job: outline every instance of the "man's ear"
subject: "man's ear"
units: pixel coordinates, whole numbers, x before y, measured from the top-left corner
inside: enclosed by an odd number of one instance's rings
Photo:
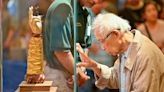
[[[114,37],[115,35],[116,39],[117,37],[121,37],[121,32],[117,30],[113,30],[112,33]]]

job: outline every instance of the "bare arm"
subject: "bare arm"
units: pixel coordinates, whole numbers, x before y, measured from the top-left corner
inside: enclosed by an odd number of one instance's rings
[[[69,71],[73,76],[74,72],[74,62],[72,61],[74,61],[72,53],[69,51],[69,52],[55,51],[54,54],[56,56],[58,60],[63,66],[67,71],[68,69],[68,73]]]

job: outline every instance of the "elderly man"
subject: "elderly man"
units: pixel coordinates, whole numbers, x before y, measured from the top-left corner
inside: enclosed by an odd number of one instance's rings
[[[101,14],[95,19],[93,28],[94,30],[94,34],[96,38],[101,44],[104,50],[108,53],[112,55],[118,55],[118,58],[115,63],[113,67],[109,68],[107,66],[100,64],[97,63],[93,60],[84,54],[79,44],[77,44],[77,50],[80,54],[80,56],[83,62],[76,65],[85,67],[90,68],[93,70],[96,75],[97,79],[95,83],[98,88],[102,89],[106,87],[111,88],[119,88],[121,92],[163,92],[164,88],[164,68],[163,70],[164,64],[164,56],[158,47],[146,37],[136,30],[131,30],[129,23],[125,20],[113,14],[107,13],[109,14]]]

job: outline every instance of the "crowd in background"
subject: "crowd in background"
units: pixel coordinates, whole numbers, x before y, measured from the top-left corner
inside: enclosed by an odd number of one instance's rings
[[[136,28],[140,30],[140,31],[154,41],[159,47],[163,52],[164,41],[163,34],[163,29],[162,24],[163,26],[164,12],[164,5],[162,0],[154,0],[154,2],[156,2],[151,5],[147,4],[149,3],[147,2],[151,0],[104,0],[102,4],[98,4],[94,5],[91,9],[94,14],[97,15],[98,13],[107,12],[111,12],[117,14],[122,17],[128,20],[132,28]],[[23,0],[25,1],[19,0],[3,0],[3,5],[2,10],[3,8],[2,19],[3,40],[3,43],[4,59],[26,60],[26,57],[28,41],[30,37],[30,30],[28,24],[28,20],[27,15],[28,7],[32,5],[36,5],[39,1],[40,7],[39,6],[40,10],[43,14],[46,14],[46,11],[51,2],[51,1],[40,0]],[[148,31],[149,33],[144,29],[150,29]],[[158,23],[152,22],[156,21],[157,19]],[[145,24],[146,24],[147,28],[145,28]],[[15,52],[16,50],[17,54],[13,52]],[[158,25],[159,23],[160,21],[160,25]],[[148,14],[145,13],[147,12]],[[151,34],[151,38],[150,37]]]

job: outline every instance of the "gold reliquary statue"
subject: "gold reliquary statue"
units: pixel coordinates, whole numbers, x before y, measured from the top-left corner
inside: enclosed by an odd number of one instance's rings
[[[45,78],[43,70],[44,65],[43,62],[44,62],[43,55],[43,48],[42,31],[42,22],[41,15],[35,15],[34,17],[33,12],[33,7],[30,7],[29,10],[29,25],[31,29],[32,36],[29,42],[28,48],[27,65],[27,70],[26,74],[25,79],[27,82],[28,83],[43,83]]]

